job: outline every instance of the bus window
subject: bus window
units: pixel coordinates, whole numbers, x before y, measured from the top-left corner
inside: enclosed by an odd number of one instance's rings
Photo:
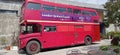
[[[89,12],[87,11],[82,11],[82,14],[85,15],[89,15]]]
[[[44,5],[43,4],[43,9],[46,10],[50,11],[54,11],[55,7],[54,6]]]
[[[56,30],[56,26],[44,26],[44,32],[55,32]]]
[[[21,30],[22,34],[34,33],[41,32],[41,26],[39,26],[35,24],[30,24],[28,25],[24,26],[26,25],[21,25]]]
[[[96,16],[96,13],[94,12],[90,12],[91,16]]]
[[[36,10],[40,10],[40,4],[32,3],[28,3],[27,8],[29,9]]]
[[[74,9],[73,12],[75,14],[80,14],[82,12],[80,10],[76,9]]]
[[[72,9],[70,8],[68,8],[68,13],[72,13]]]
[[[59,12],[66,12],[66,8],[58,7],[56,7],[56,11]]]

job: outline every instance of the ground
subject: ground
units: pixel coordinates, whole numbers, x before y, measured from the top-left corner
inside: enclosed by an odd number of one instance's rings
[[[94,43],[91,45],[85,46],[87,45],[80,44],[82,45],[70,46],[64,47],[51,49],[46,49],[41,51],[40,53],[34,55],[57,55],[55,54],[60,55],[66,55],[69,51],[74,49],[75,51],[75,49],[80,51],[82,53],[86,53],[90,50],[100,49],[99,48],[99,46],[104,45],[110,45],[110,41],[112,40],[108,39],[105,39]],[[0,55],[27,55],[25,54],[18,54],[18,51],[14,49],[14,50],[7,51],[5,50],[0,50]]]

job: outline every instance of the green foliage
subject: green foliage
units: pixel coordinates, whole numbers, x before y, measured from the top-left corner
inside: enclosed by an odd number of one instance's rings
[[[107,23],[110,24],[111,23],[117,25],[115,24],[119,25],[120,21],[120,10],[119,12],[120,8],[120,0],[116,0],[116,2],[111,1],[107,2],[104,6],[106,8],[107,12],[106,16],[105,17],[109,18],[107,19]],[[106,23],[105,25],[107,25]],[[115,25],[115,27],[116,27],[116,26]]]
[[[120,32],[114,32],[114,36],[112,37],[119,37],[120,39]]]
[[[108,32],[107,34],[108,36],[112,36],[113,38],[116,37],[120,37],[120,32]]]
[[[100,46],[100,49],[104,51],[107,51],[108,50],[108,46]]]
[[[115,49],[120,48],[120,46],[118,46],[110,45],[111,48]]]
[[[103,39],[107,39],[107,38],[106,34],[100,34],[100,37]]]
[[[119,48],[117,48],[113,50],[115,53],[119,53]]]
[[[3,44],[3,46],[6,42],[6,37],[1,37],[0,40],[1,44]]]
[[[114,45],[118,46],[119,45],[120,37],[120,32],[111,32],[107,33],[107,35],[112,37],[111,44]]]
[[[108,45],[104,45],[106,46],[100,46],[100,50],[105,51],[109,50],[110,49],[114,49],[112,50],[116,53],[119,53],[119,50],[120,46]]]
[[[113,30],[112,32],[108,32],[107,35],[114,35],[114,34]]]
[[[105,27],[109,27],[109,23],[108,22],[104,22]]]
[[[114,32],[108,32],[107,35],[107,37],[113,38],[114,34]]]

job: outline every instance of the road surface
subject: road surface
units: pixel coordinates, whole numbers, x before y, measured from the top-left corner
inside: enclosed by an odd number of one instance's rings
[[[99,48],[99,46],[104,45],[110,45],[110,41],[112,40],[105,39],[103,40],[102,40],[98,42],[93,43],[93,44],[87,46],[82,44],[74,46],[70,46],[57,48],[51,49],[45,49],[40,52],[40,53],[34,55],[66,55],[69,51],[74,50],[78,50],[82,53],[86,53],[90,50],[100,49]],[[18,54],[18,51],[17,53],[18,50],[12,50],[8,51],[4,50],[0,50],[0,55],[27,55],[25,54]]]

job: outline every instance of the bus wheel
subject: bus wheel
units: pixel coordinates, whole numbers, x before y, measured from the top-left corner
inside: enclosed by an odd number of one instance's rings
[[[86,36],[84,40],[85,44],[86,45],[90,45],[92,43],[92,39],[88,36],[87,37]]]
[[[36,41],[32,41],[28,42],[28,43],[26,47],[26,50],[27,54],[35,54],[39,52],[41,47],[40,48],[40,43]]]

